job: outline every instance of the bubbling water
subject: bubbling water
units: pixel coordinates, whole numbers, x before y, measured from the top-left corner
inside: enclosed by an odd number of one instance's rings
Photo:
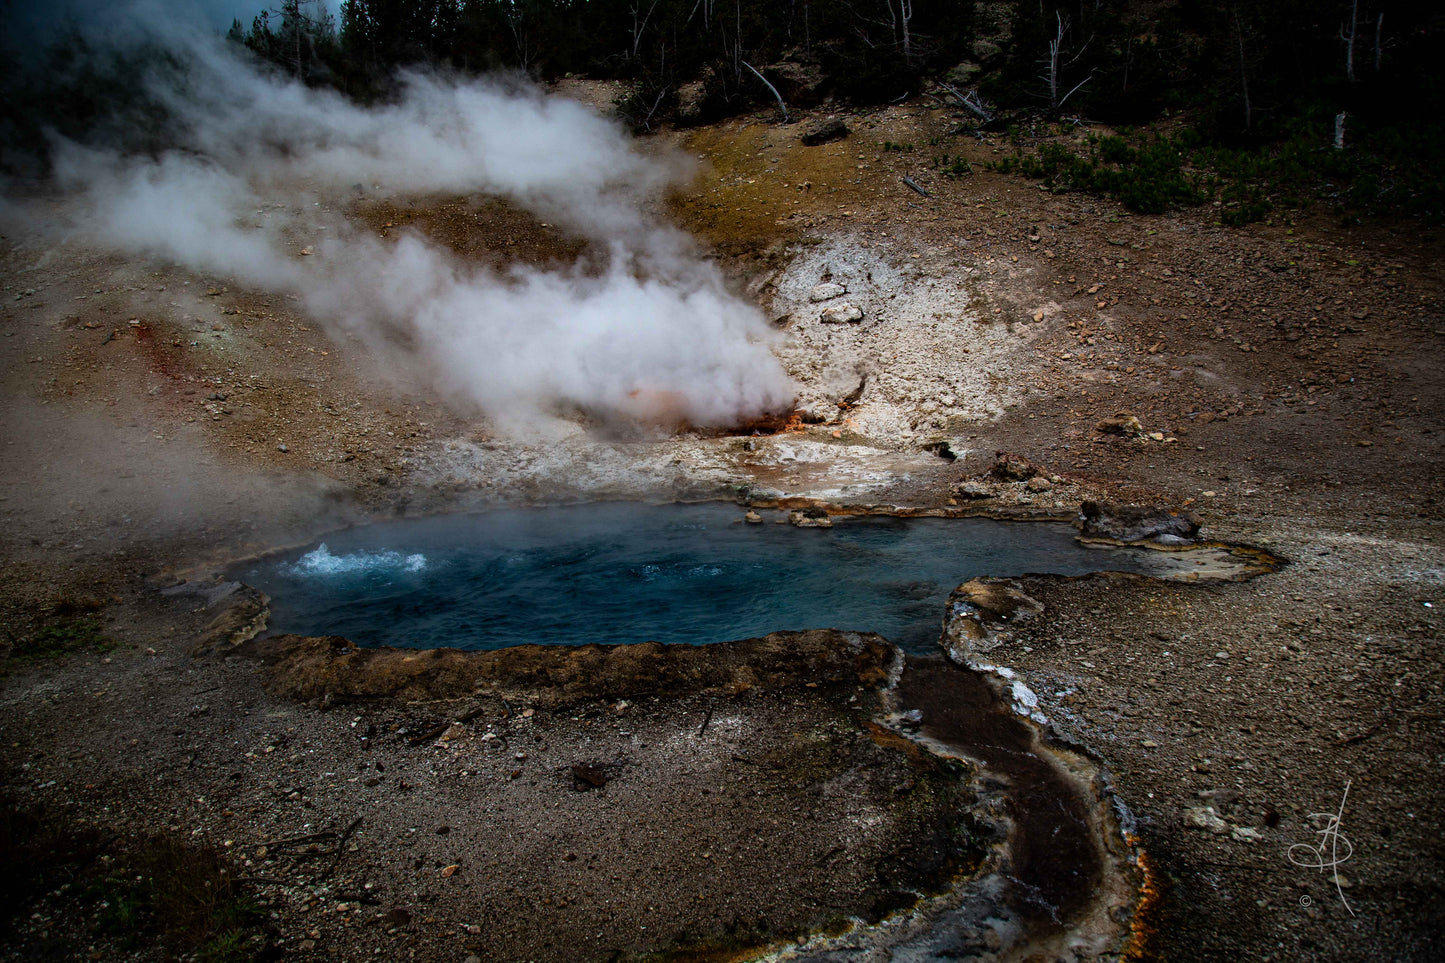
[[[242,567],[236,574],[272,596],[272,631],[312,635],[342,635],[361,645],[490,649],[525,643],[574,645],[647,641],[705,643],[760,636],[774,631],[825,628],[878,632],[908,651],[929,652],[937,641],[949,591],[972,576],[1035,573],[1081,574],[1106,569],[1148,573],[1159,563],[1155,552],[1085,547],[1062,523],[1007,523],[984,519],[904,519],[883,516],[839,517],[829,529],[801,529],[783,524],[744,525],[739,509],[725,505],[608,504],[511,510],[379,524],[331,534],[323,544]]]

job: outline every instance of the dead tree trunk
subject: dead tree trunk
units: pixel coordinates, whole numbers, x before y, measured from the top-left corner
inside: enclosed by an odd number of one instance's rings
[[[912,65],[912,47],[910,23],[913,15],[913,0],[899,0],[902,52],[905,64]]]
[[[1057,32],[1054,38],[1050,40],[1047,77],[1050,96],[1050,105],[1055,108],[1059,107],[1058,84],[1059,63],[1063,40],[1067,24],[1060,14],[1056,11]]]
[[[1351,82],[1355,82],[1354,58],[1358,21],[1358,0],[1352,0],[1351,15],[1348,30],[1341,29],[1341,38],[1346,44],[1346,71],[1347,79]]]

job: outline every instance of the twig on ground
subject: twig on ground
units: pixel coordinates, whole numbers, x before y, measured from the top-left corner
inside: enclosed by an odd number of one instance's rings
[[[903,183],[908,187],[920,195],[926,198],[931,196],[929,192],[910,177],[905,175],[901,178]]]
[[[358,816],[340,835],[337,842],[333,860],[326,870],[317,877],[318,880],[326,879],[337,869],[344,855],[347,842],[362,823],[364,817]]]

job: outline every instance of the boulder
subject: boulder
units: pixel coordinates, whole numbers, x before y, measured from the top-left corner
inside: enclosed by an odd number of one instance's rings
[[[787,103],[792,106],[803,107],[815,106],[821,102],[826,78],[821,66],[813,63],[785,60],[769,65],[766,69],[767,74]]]
[[[1076,523],[1084,535],[1106,538],[1122,542],[1153,540],[1175,545],[1186,544],[1195,539],[1203,520],[1192,512],[1162,508],[1091,501],[1081,503],[1080,513]]]
[[[976,60],[986,62],[1002,56],[1003,50],[1001,45],[989,39],[979,39],[972,44],[971,51]]]
[[[969,86],[982,71],[982,67],[977,63],[966,61],[956,65],[946,73],[945,79],[948,84],[958,87]]]
[[[1040,469],[1027,459],[1019,455],[1009,452],[997,452],[995,463],[988,473],[992,476],[1007,481],[1025,481],[1043,473]]]
[[[972,500],[985,499],[994,497],[994,491],[987,485],[977,481],[965,481],[953,487],[953,494],[957,497]]]
[[[796,411],[804,424],[823,424],[832,421],[837,415],[837,404],[825,401],[813,401],[799,406]]]
[[[818,508],[811,508],[802,510],[790,512],[788,519],[789,523],[796,527],[803,528],[831,528],[833,524],[832,520],[828,516],[825,510]]]
[[[847,137],[850,132],[848,126],[840,119],[831,119],[814,126],[804,133],[801,137],[801,142],[806,146],[816,146]]]
[[[1141,423],[1137,417],[1123,413],[1118,413],[1114,417],[1103,419],[1095,425],[1095,431],[1104,434],[1115,434],[1127,437],[1143,437],[1144,431]]]
[[[1017,582],[1004,579],[982,578],[964,583],[951,593],[945,615],[941,643],[952,659],[959,664],[970,664],[978,656],[1013,640],[1013,626],[1044,611],[1043,605],[1025,594]],[[1036,702],[1029,709],[1036,709]]]

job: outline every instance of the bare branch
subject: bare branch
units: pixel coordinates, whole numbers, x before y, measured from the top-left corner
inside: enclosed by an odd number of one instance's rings
[[[976,91],[971,91],[966,95],[962,94],[955,88],[948,84],[940,82],[939,87],[956,99],[958,103],[978,116],[986,123],[990,122],[995,118]]]
[[[1090,75],[1078,84],[1060,99],[1057,106],[1061,108],[1073,93],[1076,92],[1086,84],[1093,78],[1093,70]]]
[[[774,85],[769,82],[759,71],[750,64],[744,61],[743,65],[757,77],[773,94],[777,100],[783,115],[784,124],[789,122],[789,115],[788,110],[780,94]]]

